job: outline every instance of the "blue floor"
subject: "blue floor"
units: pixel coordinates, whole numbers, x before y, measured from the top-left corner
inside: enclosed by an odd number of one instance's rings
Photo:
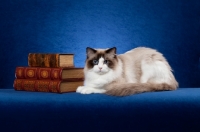
[[[99,94],[83,95],[75,93],[66,93],[62,94],[52,93],[32,92],[22,91],[15,91],[12,89],[0,89],[0,108],[1,118],[0,123],[3,130],[14,130],[14,129],[22,131],[46,131],[65,130],[65,129],[73,131],[79,131],[83,130],[92,131],[112,131],[116,130],[155,131],[183,131],[187,130],[193,131],[200,130],[200,88],[180,88],[175,91],[169,91],[145,93],[123,97],[116,97]]]

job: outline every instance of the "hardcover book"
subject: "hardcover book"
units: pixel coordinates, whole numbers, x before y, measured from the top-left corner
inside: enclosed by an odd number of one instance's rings
[[[15,79],[14,82],[13,86],[15,90],[20,91],[28,91],[45,92],[49,92],[60,93],[71,92],[75,92],[78,86],[82,86],[83,85],[83,81],[76,81],[72,82],[57,80],[43,80],[27,79]]]
[[[83,81],[84,77],[83,68],[52,68],[34,67],[16,67],[15,73],[15,77],[19,79],[41,79],[58,80],[76,81]]]
[[[28,66],[31,67],[74,67],[74,54],[57,54],[59,53],[55,54],[47,53],[48,54],[42,53],[29,53],[28,56]]]

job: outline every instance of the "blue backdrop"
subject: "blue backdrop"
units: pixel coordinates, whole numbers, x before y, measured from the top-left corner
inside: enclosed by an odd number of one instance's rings
[[[34,52],[47,53],[75,53],[75,66],[80,67],[84,67],[85,55],[85,48],[88,46],[96,48],[106,48],[116,46],[119,54],[139,46],[144,46],[154,48],[163,53],[173,68],[175,76],[179,82],[181,87],[199,87],[200,85],[200,26],[200,0],[194,0],[191,1],[187,0],[127,0],[1,0],[0,5],[0,88],[11,88],[13,83],[15,68],[18,66],[28,66],[27,61],[28,53]]]

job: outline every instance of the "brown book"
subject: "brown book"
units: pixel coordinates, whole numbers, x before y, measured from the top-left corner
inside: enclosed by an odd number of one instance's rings
[[[15,73],[15,77],[19,79],[44,79],[59,80],[76,81],[83,81],[84,77],[83,68],[51,68],[33,67],[16,67]]]
[[[15,90],[20,91],[27,91],[44,92],[51,92],[58,93],[71,92],[75,92],[78,86],[82,86],[83,85],[83,81],[78,81],[72,82],[57,80],[43,80],[27,79],[15,79],[14,82],[13,86]]]
[[[29,53],[28,56],[28,66],[31,67],[74,67],[74,54],[54,54],[48,53],[50,54],[46,53],[47,54],[43,53]]]

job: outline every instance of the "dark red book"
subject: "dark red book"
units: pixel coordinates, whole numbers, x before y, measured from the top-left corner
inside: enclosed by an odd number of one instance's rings
[[[37,79],[41,80],[41,79],[58,80],[77,81],[83,80],[84,77],[83,68],[51,68],[33,67],[16,67],[15,73],[15,77],[18,79]]]
[[[28,79],[15,79],[14,82],[13,86],[15,90],[20,91],[27,91],[44,92],[51,92],[58,93],[71,92],[75,92],[78,86],[82,86],[83,85],[83,81],[70,81],[54,80],[44,80]]]

